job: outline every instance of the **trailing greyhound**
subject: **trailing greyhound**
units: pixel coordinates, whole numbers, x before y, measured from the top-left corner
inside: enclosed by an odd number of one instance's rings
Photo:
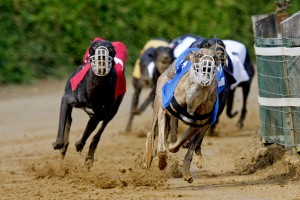
[[[175,59],[173,55],[173,49],[168,47],[168,43],[166,41],[159,39],[150,39],[145,45],[138,60],[136,62],[133,72],[133,76],[132,81],[134,89],[134,93],[133,93],[129,119],[126,127],[126,131],[131,131],[134,118],[134,116],[139,115],[145,110],[150,103],[153,103],[155,94],[156,84],[158,78],[165,70]],[[152,89],[146,99],[139,105],[140,96],[142,89],[149,87]]]

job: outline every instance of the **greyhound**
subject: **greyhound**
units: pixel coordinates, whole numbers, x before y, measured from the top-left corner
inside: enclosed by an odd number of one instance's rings
[[[159,46],[155,47],[150,47],[143,51],[143,53],[138,61],[138,65],[140,72],[140,76],[133,76],[132,80],[134,89],[134,93],[133,93],[129,119],[126,127],[126,131],[131,131],[134,117],[136,115],[140,115],[147,107],[151,103],[153,103],[154,99],[157,79],[174,60],[175,59],[173,55],[173,49],[165,46]],[[140,95],[143,88],[151,86],[151,90],[149,94],[142,104],[138,107]],[[156,40],[151,40],[152,42],[156,42],[155,44],[162,45],[166,45],[160,41],[157,44],[157,38]]]
[[[147,135],[146,144],[146,148],[144,156],[144,167],[150,168],[154,152],[154,145],[155,135],[158,134],[158,144],[157,148],[158,164],[159,169],[164,170],[167,164],[167,150],[175,154],[185,142],[191,141],[183,162],[183,174],[184,180],[190,183],[194,181],[190,173],[190,164],[192,160],[193,154],[197,147],[201,146],[202,139],[211,126],[215,122],[219,112],[218,109],[219,104],[218,100],[219,86],[220,84],[220,93],[225,83],[219,84],[218,80],[224,78],[223,70],[220,64],[221,62],[217,53],[213,50],[202,48],[189,48],[178,57],[173,63],[158,79],[154,105],[153,119],[151,129]],[[189,126],[188,130],[177,140],[178,132],[178,119],[182,121]],[[201,162],[201,151],[200,154],[195,153],[198,161]],[[166,148],[167,139],[170,134],[171,142]]]
[[[74,72],[69,77],[66,84],[64,93],[62,97],[60,111],[58,132],[56,140],[52,145],[54,149],[61,150],[61,154],[63,158],[65,157],[69,143],[69,134],[72,121],[72,108],[78,108],[83,109],[90,117],[81,139],[77,141],[75,145],[78,152],[82,151],[87,139],[96,128],[99,122],[102,121],[100,128],[95,135],[89,147],[89,150],[85,160],[88,167],[92,166],[94,159],[94,154],[101,136],[106,126],[116,114],[121,103],[126,90],[126,86],[124,72],[126,61],[126,46],[121,42],[112,42],[104,40],[100,38],[95,38],[85,54],[83,64]]]

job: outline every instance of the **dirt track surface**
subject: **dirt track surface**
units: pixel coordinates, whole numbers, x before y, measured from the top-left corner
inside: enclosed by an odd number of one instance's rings
[[[0,145],[0,199],[125,199],[182,199],[197,200],[231,199],[256,200],[269,199],[300,200],[300,165],[299,158],[293,153],[279,146],[273,145],[267,147],[263,146],[259,139],[259,122],[256,79],[254,82],[248,102],[249,106],[245,126],[241,131],[235,126],[238,118],[230,119],[222,115],[217,130],[220,136],[216,137],[205,136],[203,144],[204,166],[200,170],[193,163],[191,169],[194,180],[191,184],[184,181],[180,173],[182,161],[186,150],[182,149],[176,154],[169,153],[168,167],[165,171],[158,170],[156,158],[151,168],[146,170],[142,166],[142,157],[145,147],[145,136],[150,127],[152,112],[151,108],[134,120],[134,131],[129,133],[124,131],[127,122],[131,101],[132,87],[128,79],[127,92],[117,114],[107,127],[96,150],[94,166],[88,171],[84,166],[85,156],[93,134],[89,139],[82,153],[77,153],[74,144],[80,138],[89,117],[81,110],[73,110],[73,122],[70,135],[70,144],[66,157],[62,161],[59,151],[54,151],[51,144],[56,139],[60,102],[65,82],[46,81],[34,86],[9,86],[0,88],[0,132],[1,136]],[[241,107],[240,88],[237,92],[236,110]]]

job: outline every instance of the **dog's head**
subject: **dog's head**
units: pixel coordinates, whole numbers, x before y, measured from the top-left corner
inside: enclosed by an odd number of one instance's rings
[[[106,47],[109,53],[109,56],[114,57],[116,53],[114,48],[111,42],[110,41],[102,40],[98,40],[94,42],[93,41],[89,48],[89,55],[91,56],[95,55],[95,52],[97,48],[103,46],[101,47]]]
[[[208,38],[210,39],[205,39],[200,43],[198,47],[201,48],[211,49],[217,52],[218,55],[222,65],[222,67],[225,67],[226,65],[227,53],[225,47],[225,45],[221,39],[217,38]]]
[[[154,59],[156,68],[161,75],[169,66],[175,59],[173,52],[173,49],[168,47],[157,47],[154,53]]]
[[[191,72],[190,71],[191,80],[192,80],[203,86],[210,86],[214,79],[215,79],[217,71],[217,67],[220,63],[220,60],[218,55],[216,51],[210,49],[202,48],[195,52],[193,52],[193,51],[188,54],[186,58],[188,60],[192,63]]]
[[[92,43],[89,49],[89,61],[91,65],[92,70],[96,76],[103,76],[107,75],[110,71],[111,68],[114,64],[114,58],[116,54],[115,50],[111,42],[107,41],[100,40]]]

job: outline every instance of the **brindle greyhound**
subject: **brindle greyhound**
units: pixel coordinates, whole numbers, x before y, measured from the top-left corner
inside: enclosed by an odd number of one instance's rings
[[[189,49],[176,59],[173,63],[158,79],[154,105],[153,119],[151,129],[147,135],[144,162],[146,168],[150,167],[154,153],[154,143],[155,135],[158,134],[158,145],[157,150],[158,160],[158,167],[162,170],[167,166],[167,149],[173,153],[177,152],[182,145],[188,141],[191,141],[183,162],[183,178],[190,183],[194,180],[190,173],[190,164],[192,160],[193,154],[198,146],[200,153],[196,152],[196,158],[200,167],[202,163],[201,160],[201,143],[206,132],[215,121],[218,113],[223,111],[218,111],[217,106],[219,106],[218,100],[218,81],[216,77],[217,69],[221,73],[223,67],[219,66],[220,60],[218,54],[213,50],[203,48],[199,49]],[[177,141],[178,126],[178,118],[190,127]],[[169,134],[171,134],[171,142],[166,149],[167,139]],[[171,97],[168,93],[167,88],[171,88]],[[174,80],[178,80],[175,85],[172,84]]]
[[[232,118],[238,114],[238,111],[232,112],[234,100],[234,95],[237,87],[241,87],[243,94],[243,103],[240,117],[237,123],[238,128],[243,128],[244,121],[246,116],[247,108],[247,99],[249,94],[252,81],[253,77],[255,73],[254,67],[250,57],[249,52],[245,45],[239,42],[231,40],[219,40],[221,39],[213,40],[211,38],[211,44],[201,41],[194,42],[190,47],[204,48],[202,47],[209,48],[215,45],[216,40],[220,44],[218,48],[220,55],[223,60],[222,64],[228,81],[228,86],[230,86],[228,90],[227,99],[224,99],[224,102],[226,102],[226,115],[230,118]],[[217,124],[217,123],[211,126],[210,135],[216,135],[215,129]],[[234,72],[236,68],[242,68],[238,71],[240,74]],[[242,77],[240,76],[242,69],[244,76]]]
[[[135,115],[139,115],[146,109],[148,105],[154,101],[155,92],[157,79],[174,60],[173,49],[168,47],[160,46],[155,48],[153,47],[147,49],[140,58],[139,66],[141,73],[141,78],[133,77],[132,79],[134,91],[132,98],[132,102],[129,119],[126,129],[126,131],[131,131],[132,127],[133,120]],[[142,89],[151,86],[151,90],[148,96],[138,108],[139,99]]]
[[[90,117],[81,139],[77,141],[75,145],[78,152],[82,151],[87,139],[96,128],[99,122],[102,121],[100,128],[94,136],[89,148],[85,163],[90,167],[94,160],[94,154],[102,133],[107,125],[116,114],[125,92],[125,81],[124,70],[126,59],[126,48],[124,44],[120,42],[111,42],[96,38],[87,51],[85,57],[85,62],[74,72],[71,75],[67,81],[61,103],[58,132],[56,141],[53,144],[53,148],[61,150],[62,157],[65,156],[69,143],[69,134],[72,121],[72,110],[74,107],[83,109]],[[76,87],[75,77],[84,70],[88,70],[83,78]]]

